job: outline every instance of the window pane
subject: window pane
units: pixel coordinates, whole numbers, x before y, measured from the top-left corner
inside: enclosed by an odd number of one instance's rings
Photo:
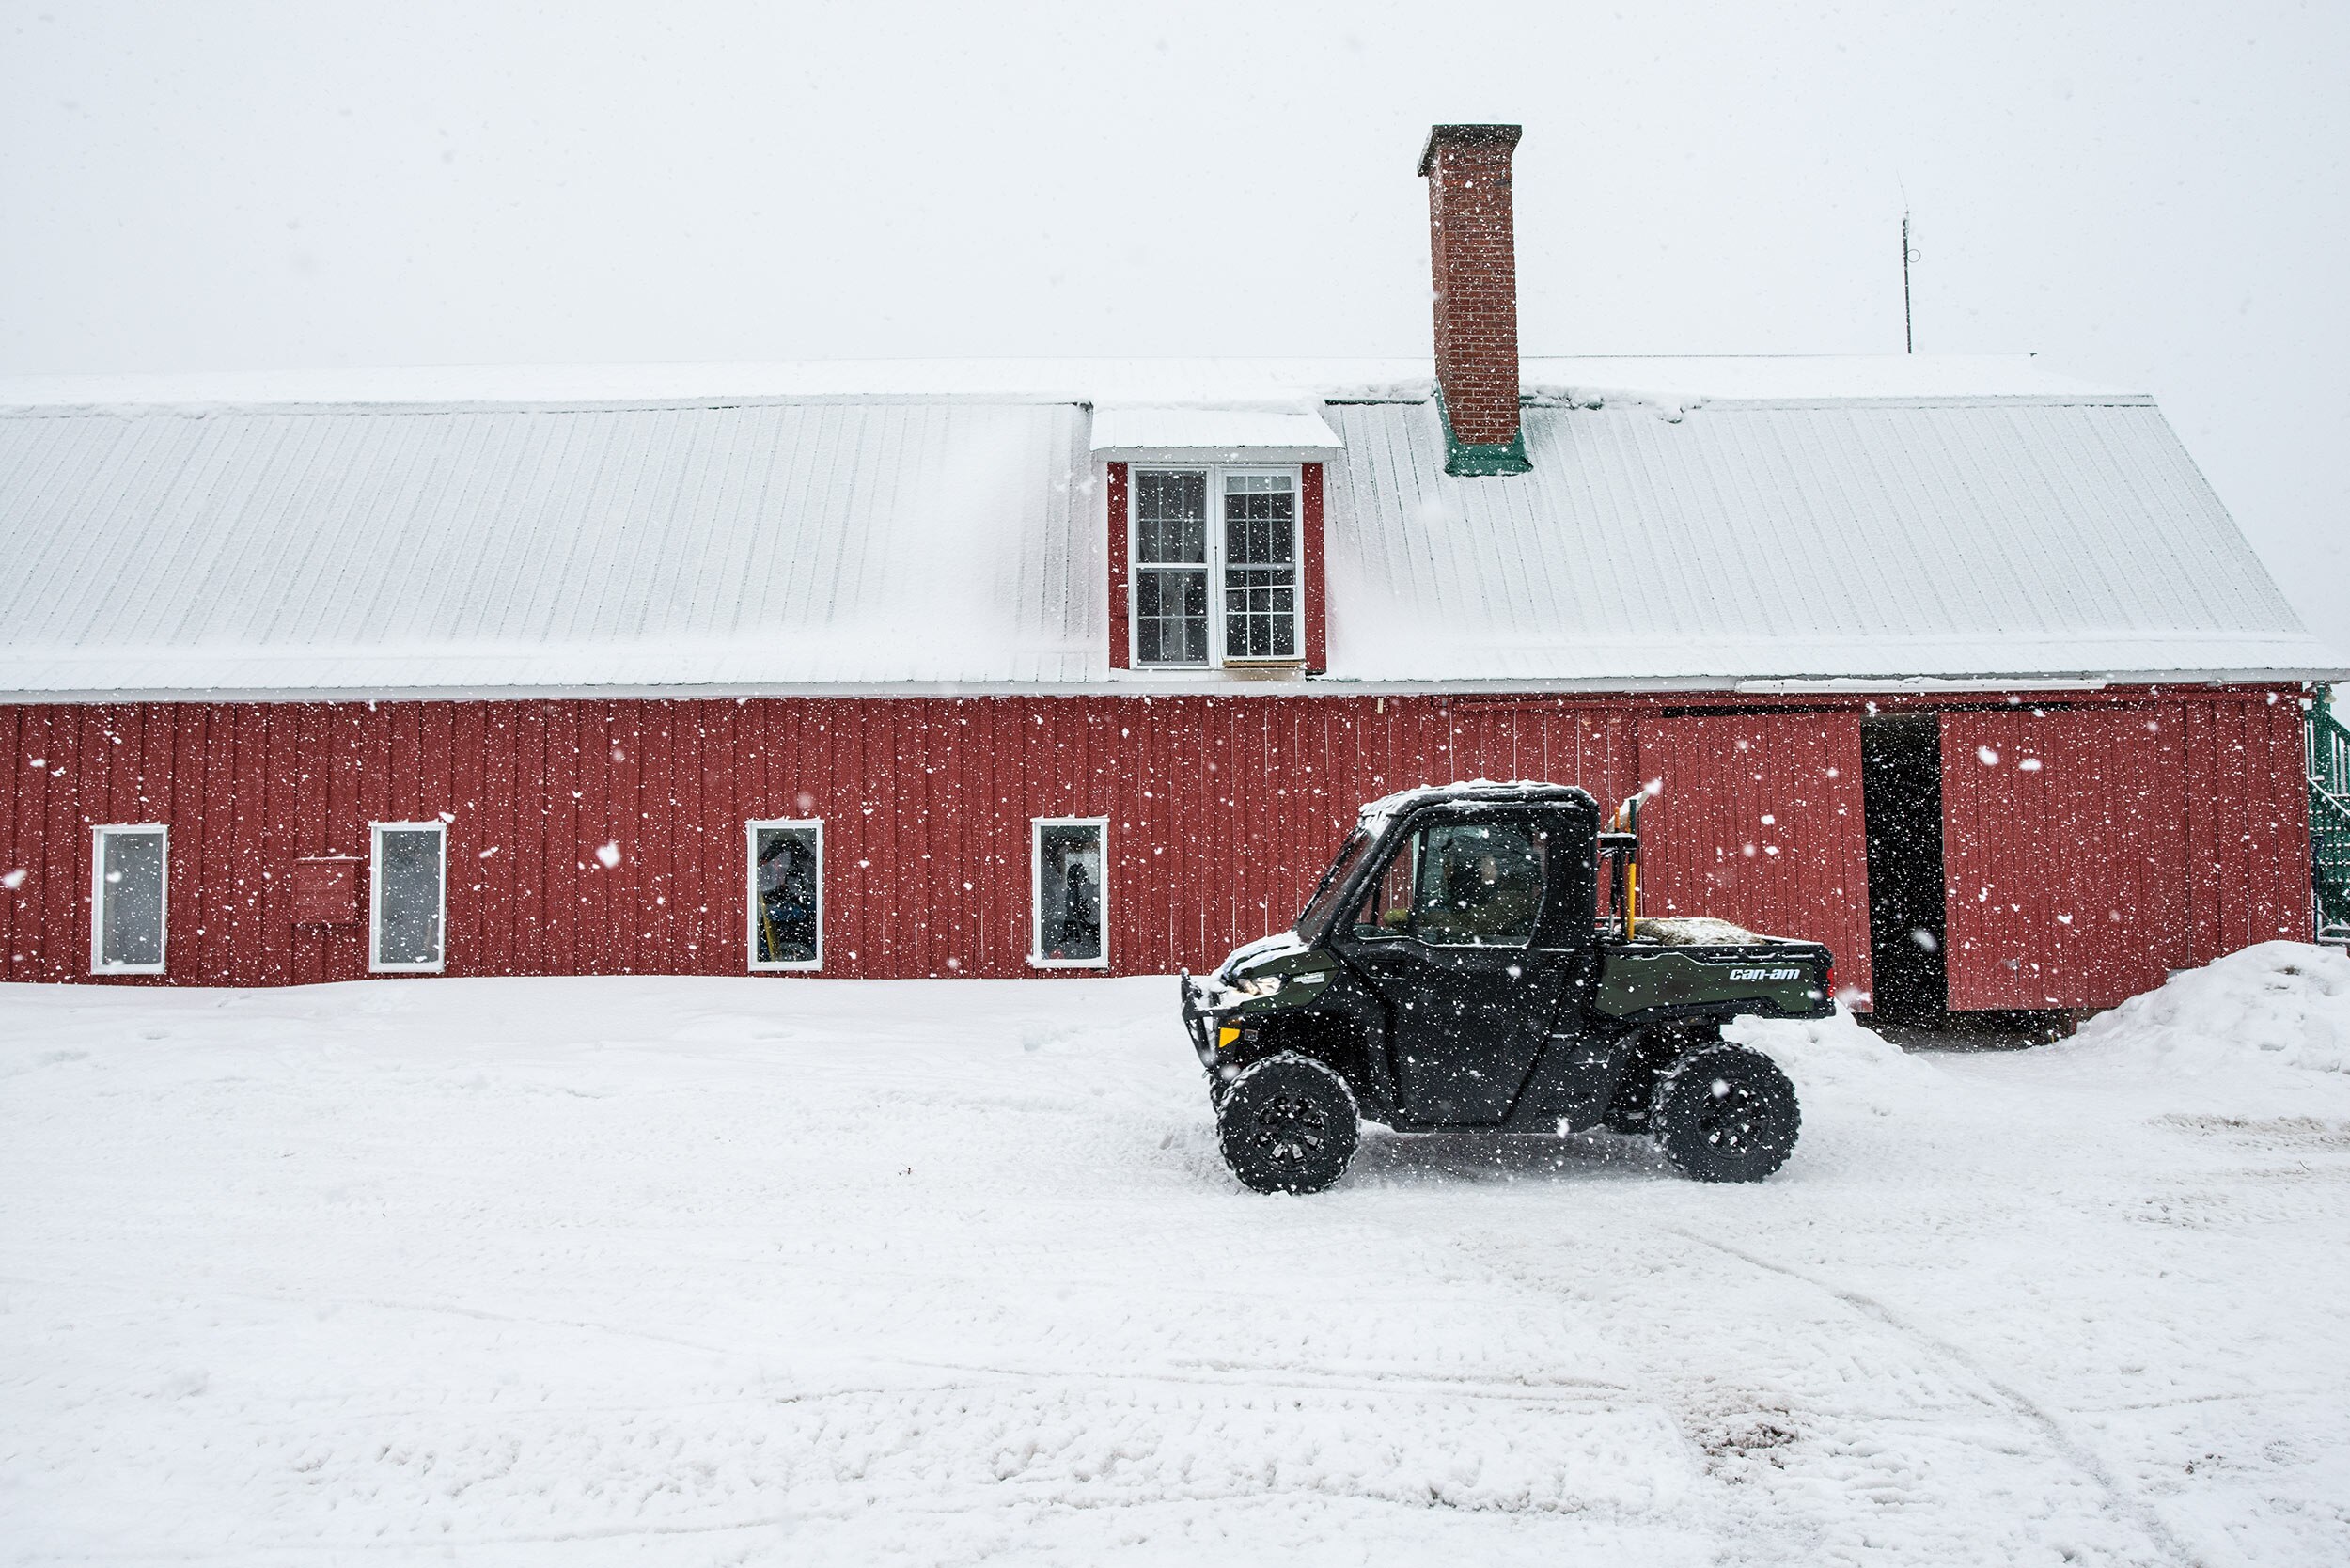
[[[1099,960],[1103,955],[1102,852],[1104,832],[1099,824],[1042,826],[1038,831],[1036,878],[1039,957],[1048,960],[1075,962]]]
[[[164,837],[161,832],[103,833],[99,839],[102,852],[100,879],[101,903],[101,966],[153,967],[164,963]]]
[[[1224,493],[1226,658],[1292,658],[1297,656],[1295,491],[1290,475],[1227,475]]]
[[[1208,578],[1204,570],[1176,571],[1153,569],[1136,572],[1136,657],[1142,664],[1203,664],[1208,660]]]
[[[375,964],[382,965],[438,964],[442,956],[441,904],[443,868],[443,833],[431,828],[378,829],[375,858],[376,898]]]
[[[1371,837],[1358,826],[1349,834],[1331,868],[1294,924],[1294,929],[1310,941],[1317,941],[1324,934],[1324,926],[1333,912],[1331,907],[1373,841]]]
[[[1414,908],[1414,879],[1420,861],[1424,830],[1414,832],[1399,846],[1378,881],[1371,886],[1353,921],[1356,936],[1404,935],[1411,930]]]
[[[1136,563],[1205,564],[1207,529],[1206,473],[1202,472],[1144,472],[1136,475],[1136,533],[1134,555]]]
[[[754,962],[760,964],[811,964],[819,958],[821,846],[815,826],[759,827],[754,836]]]
[[[1541,907],[1543,886],[1543,844],[1528,823],[1438,823],[1426,829],[1412,921],[1413,933],[1429,944],[1522,946],[1532,939]]]

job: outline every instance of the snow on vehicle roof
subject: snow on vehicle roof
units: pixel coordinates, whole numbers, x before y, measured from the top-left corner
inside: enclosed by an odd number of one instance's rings
[[[1432,786],[1418,786],[1394,792],[1364,805],[1358,812],[1358,823],[1368,825],[1374,819],[1382,823],[1410,808],[1434,802],[1463,799],[1494,800],[1552,800],[1577,797],[1590,799],[1588,792],[1577,786],[1530,779],[1501,781],[1480,778]]]
[[[1525,429],[1534,472],[1515,478],[1450,478],[1426,360],[966,361],[389,371],[0,382],[0,544],[15,569],[0,586],[0,694],[21,697],[489,695],[615,693],[1681,689],[1792,682],[2268,679],[2340,673],[2342,662],[2304,632],[2150,400],[2063,380],[2021,358],[1528,360]],[[1329,672],[1312,682],[1110,668],[1102,455],[1165,441],[1172,450],[1325,460]]]

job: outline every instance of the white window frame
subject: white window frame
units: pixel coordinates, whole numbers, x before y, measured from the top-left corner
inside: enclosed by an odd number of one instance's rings
[[[90,972],[94,974],[149,975],[165,973],[168,949],[169,870],[168,825],[162,823],[102,824],[93,827]],[[105,882],[105,840],[114,835],[158,834],[163,840],[159,872],[159,950],[164,956],[152,964],[110,964],[104,958]]]
[[[446,917],[447,892],[447,860],[446,823],[436,820],[426,822],[370,822],[369,888],[369,910],[368,931],[368,970],[372,973],[437,973],[445,971],[448,943]],[[436,915],[436,955],[431,961],[406,963],[380,962],[381,908],[384,879],[382,867],[383,835],[388,831],[430,831],[437,836],[440,846],[439,906]]]
[[[1084,969],[1105,970],[1110,967],[1111,927],[1109,820],[1106,816],[1034,817],[1031,821],[1031,847],[1027,872],[1031,905],[1031,940],[1027,962],[1030,967],[1041,969]],[[1044,830],[1058,827],[1091,827],[1098,830],[1101,848],[1101,877],[1097,893],[1101,924],[1101,953],[1090,959],[1054,959],[1043,956],[1044,901],[1039,873]]]
[[[745,953],[749,972],[813,972],[823,968],[825,905],[825,857],[822,819],[763,819],[745,822],[746,867]],[[816,858],[816,955],[809,961],[760,961],[758,956],[760,905],[758,881],[758,836],[761,830],[813,829]]]
[[[1292,463],[1131,463],[1126,489],[1126,555],[1128,664],[1135,670],[1194,671],[1225,668],[1278,668],[1305,665],[1307,574],[1303,465]],[[1145,663],[1139,656],[1140,574],[1151,568],[1137,559],[1140,477],[1147,473],[1205,473],[1208,486],[1207,551],[1209,656],[1203,663]],[[1297,581],[1293,612],[1295,655],[1279,657],[1232,657],[1225,647],[1225,553],[1224,482],[1227,475],[1285,474],[1291,478],[1295,505],[1294,518]]]

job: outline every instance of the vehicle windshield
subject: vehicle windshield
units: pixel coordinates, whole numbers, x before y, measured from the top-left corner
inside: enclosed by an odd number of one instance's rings
[[[1334,915],[1339,894],[1361,859],[1374,840],[1374,836],[1358,826],[1352,831],[1295,922],[1294,928],[1301,939],[1310,944],[1320,940],[1324,928]]]

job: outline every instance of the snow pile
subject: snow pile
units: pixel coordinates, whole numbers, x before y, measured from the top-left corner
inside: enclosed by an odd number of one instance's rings
[[[1850,1008],[1839,1003],[1832,1018],[1803,1021],[1740,1017],[1723,1029],[1724,1039],[1765,1052],[1785,1071],[1804,1103],[1835,1101],[1860,1105],[1885,1116],[1919,1100],[1933,1086],[1935,1070],[1859,1024]]]
[[[2309,944],[2273,940],[2221,958],[2202,968],[2177,972],[2156,990],[2136,997],[2083,1026],[2070,1050],[2125,1054],[2141,1065],[2188,1076],[2243,1068],[2256,1062],[2317,1073],[2350,1074],[2350,955]]]

